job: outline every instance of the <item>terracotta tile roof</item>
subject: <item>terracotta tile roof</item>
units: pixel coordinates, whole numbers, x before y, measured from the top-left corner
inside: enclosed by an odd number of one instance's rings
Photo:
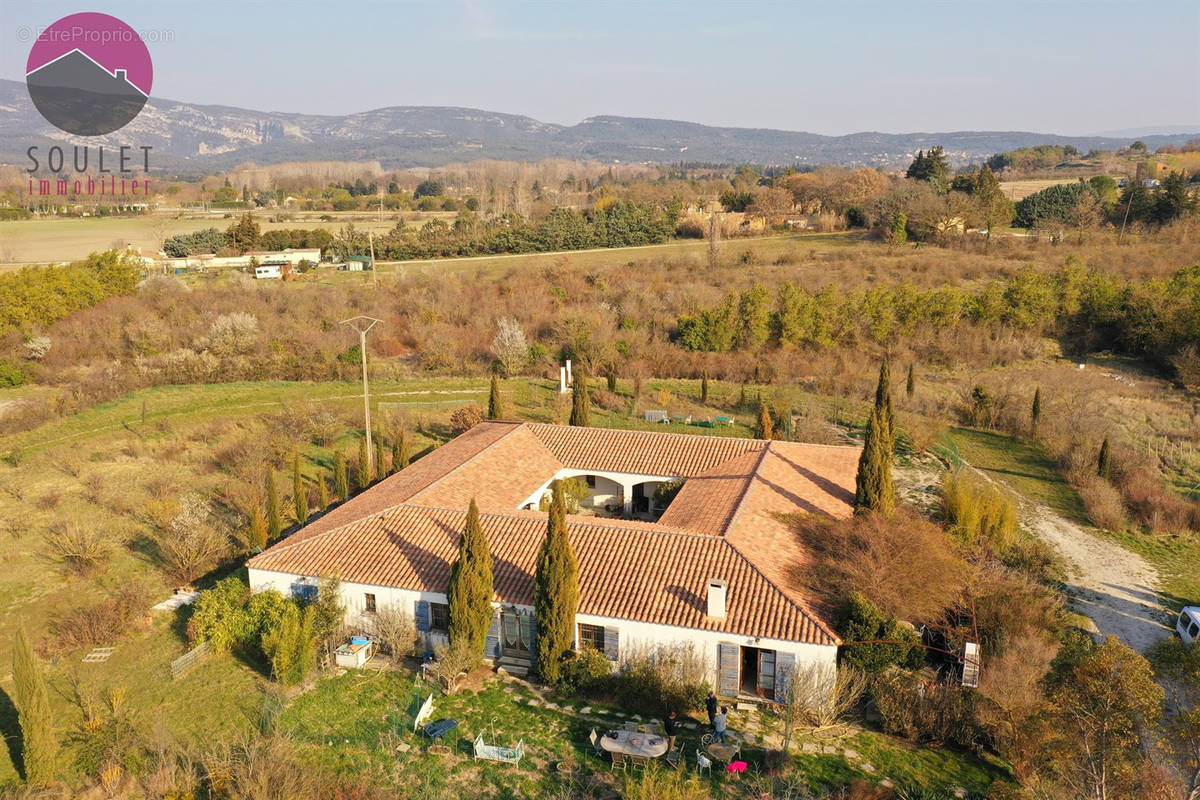
[[[531,594],[533,559],[545,533],[545,515],[515,509],[562,468],[688,477],[675,499],[658,523],[572,516],[572,537],[581,560],[581,587],[588,586],[580,612],[645,621],[828,644],[837,640],[821,609],[811,608],[789,576],[807,555],[780,516],[800,511],[844,517],[850,514],[859,449],[722,437],[567,427],[537,424],[489,422],[479,425],[250,560],[250,567],[304,575],[338,574],[346,580],[425,591],[444,591],[467,503],[474,496],[483,511],[496,562],[497,591],[505,601],[525,603]],[[725,621],[708,620],[702,600],[708,578],[728,580],[730,612]]]
[[[795,604],[729,544],[721,539],[671,531],[652,524],[609,524],[617,521],[572,516],[569,520],[570,537],[580,564],[580,613],[792,641],[834,644],[836,639]],[[350,582],[444,593],[466,514],[460,511],[403,505],[346,527],[313,536],[300,547],[274,548],[252,559],[252,568],[304,575],[336,574]],[[483,514],[480,518],[493,554],[496,595],[501,602],[531,604],[536,554],[545,535],[545,514],[529,513]],[[707,617],[705,595],[708,578],[722,575],[730,586],[725,619]]]

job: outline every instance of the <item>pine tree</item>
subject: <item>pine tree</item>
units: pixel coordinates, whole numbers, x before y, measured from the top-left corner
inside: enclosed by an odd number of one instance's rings
[[[22,739],[22,756],[25,778],[28,784],[35,787],[43,787],[52,784],[55,779],[58,744],[55,736],[47,689],[42,669],[34,654],[32,646],[24,627],[19,627],[14,644],[12,672],[15,690],[15,702]]]
[[[397,446],[399,459],[399,469],[403,469],[409,466],[411,460],[409,450],[406,432],[401,430],[398,437],[398,442]]]
[[[557,480],[552,483],[552,501],[548,519],[547,536],[539,551],[536,567],[534,594],[536,629],[536,652],[539,672],[544,680],[553,684],[560,676],[563,659],[572,648],[579,593],[577,559],[571,546],[566,520],[566,504],[561,482]]]
[[[1031,435],[1036,436],[1038,423],[1039,423],[1041,411],[1041,402],[1040,387],[1036,387],[1031,408]]]
[[[872,511],[887,515],[891,514],[895,507],[895,495],[891,472],[891,464],[894,448],[894,432],[890,391],[890,375],[886,358],[881,368],[875,403],[873,407],[866,427],[863,450],[859,460],[856,482],[855,509],[860,512]]]
[[[364,490],[369,487],[372,482],[372,474],[369,461],[368,450],[367,434],[359,440],[358,459],[356,474],[356,480],[359,491]]]
[[[491,376],[486,419],[497,420],[502,418],[504,412],[501,393],[500,394],[499,377],[494,371]]]
[[[1097,473],[1101,478],[1108,479],[1111,471],[1109,438],[1105,438],[1100,448],[1097,460]]]
[[[709,382],[707,370],[703,370],[701,375],[700,398],[700,402],[703,404],[707,404],[709,395]]]
[[[293,470],[293,488],[294,510],[296,522],[302,526],[307,522],[309,515],[309,504],[307,490],[303,477],[301,456],[298,452],[294,457]]]
[[[449,610],[449,637],[452,644],[464,641],[471,654],[474,667],[482,663],[487,634],[495,613],[491,604],[494,591],[492,560],[487,539],[482,528],[477,505],[473,497],[468,510],[465,528],[460,543],[458,558],[451,567],[449,585],[447,593]]]
[[[569,421],[570,426],[587,427],[589,423],[590,402],[586,374],[581,370],[576,370],[572,385],[572,409]]]
[[[331,504],[327,479],[325,470],[323,469],[318,472],[317,478],[319,511],[324,512]]]
[[[259,552],[264,549],[268,541],[268,522],[260,504],[256,500],[252,503],[248,513],[247,543],[252,552]]]
[[[275,540],[280,536],[282,529],[282,522],[278,491],[275,480],[274,471],[268,465],[266,479],[266,504],[267,524],[269,540]]]
[[[387,476],[386,459],[385,455],[386,451],[384,437],[382,431],[375,431],[374,436],[375,474],[375,480],[382,480]]]
[[[913,396],[915,389],[914,365],[910,363],[907,374],[906,383],[906,396],[911,399]]]
[[[760,439],[769,440],[774,438],[773,423],[770,411],[761,393],[758,399],[758,416],[755,429],[755,437]]]
[[[340,449],[335,453],[334,468],[334,493],[339,501],[345,501],[349,496],[348,468],[345,454]]]

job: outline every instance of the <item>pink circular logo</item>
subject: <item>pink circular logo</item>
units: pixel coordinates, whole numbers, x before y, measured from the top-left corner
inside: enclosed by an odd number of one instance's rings
[[[27,88],[36,107],[49,122],[67,132],[87,136],[103,135],[119,129],[136,117],[148,98],[152,87],[153,69],[149,51],[139,34],[122,20],[106,14],[89,12],[70,15],[58,20],[39,34],[30,51],[26,67]]]

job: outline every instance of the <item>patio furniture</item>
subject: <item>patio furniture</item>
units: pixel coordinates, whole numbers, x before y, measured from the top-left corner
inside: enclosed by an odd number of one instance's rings
[[[638,732],[648,734],[652,733],[651,726],[646,724],[638,724],[637,727]]]
[[[712,761],[703,754],[698,748],[696,752],[697,768],[697,772],[702,774],[706,769],[711,776]]]
[[[481,731],[473,741],[473,753],[476,760],[481,759],[503,763],[518,764],[524,755],[523,740],[519,741],[515,748],[505,747],[497,745],[489,745],[485,742]]]
[[[622,724],[623,730],[634,732],[638,731],[638,724],[634,722],[627,721]]]
[[[648,766],[651,759],[649,756],[639,755],[630,755],[629,760],[631,764],[635,769],[640,768],[644,769]]]
[[[421,729],[424,734],[435,743],[452,730],[458,727],[458,721],[452,718],[442,720],[424,725]]]
[[[719,762],[727,764],[736,760],[740,753],[740,744],[730,743],[712,743],[707,746],[707,754]]]
[[[708,419],[700,420],[692,423],[699,427],[711,429],[715,427],[715,422],[710,418]]]
[[[644,419],[646,422],[657,423],[667,423],[669,420],[669,416],[667,410],[646,410],[644,413]]]
[[[588,738],[593,748],[594,752],[598,755],[602,755],[606,752],[600,745],[600,737],[595,728],[592,728]]]
[[[715,417],[715,423],[731,426],[734,424],[734,418],[727,416],[719,416]]]
[[[433,711],[433,694],[430,693],[419,709],[414,721],[413,730],[415,732],[420,728],[432,717]]]
[[[635,731],[620,730],[607,732],[600,740],[602,748],[611,753],[623,753],[630,756],[635,755],[656,758],[663,756],[667,752],[668,744],[666,737],[654,734],[646,734]]]
[[[619,766],[624,771],[627,764],[627,755],[622,752],[612,752],[610,753],[612,761],[611,769],[615,769]]]
[[[678,770],[682,767],[683,761],[682,746],[678,746],[674,749],[667,752],[665,759],[669,768]]]

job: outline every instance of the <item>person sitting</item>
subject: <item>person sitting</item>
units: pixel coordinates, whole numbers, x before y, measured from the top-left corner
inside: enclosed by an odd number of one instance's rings
[[[719,713],[714,716],[713,723],[713,742],[726,743],[726,735],[728,708],[726,706],[722,706]]]

